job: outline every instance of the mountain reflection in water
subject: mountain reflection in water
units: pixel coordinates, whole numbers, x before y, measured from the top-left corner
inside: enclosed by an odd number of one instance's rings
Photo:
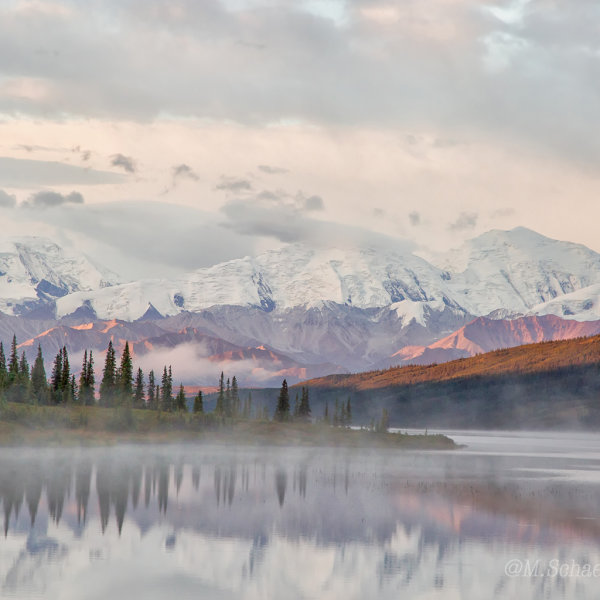
[[[1,597],[86,598],[129,597],[176,598],[399,598],[593,598],[599,579],[575,577],[506,577],[503,567],[512,558],[544,563],[554,559],[600,564],[600,478],[600,451],[573,456],[466,452],[431,453],[343,451],[338,449],[234,449],[222,447],[126,446],[106,449],[4,449],[0,455],[0,491],[5,539],[0,544]]]

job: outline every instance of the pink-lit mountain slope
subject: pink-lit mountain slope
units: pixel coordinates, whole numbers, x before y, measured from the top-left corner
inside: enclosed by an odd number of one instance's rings
[[[428,364],[444,362],[504,348],[546,341],[563,340],[600,334],[600,320],[583,322],[563,319],[554,315],[521,317],[513,320],[497,320],[481,317],[475,319],[451,334],[427,346],[407,346],[392,355],[389,360],[383,362],[381,366],[392,366],[406,364]]]

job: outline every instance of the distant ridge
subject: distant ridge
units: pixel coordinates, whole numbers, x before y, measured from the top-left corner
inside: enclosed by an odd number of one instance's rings
[[[600,335],[584,337],[567,340],[545,342],[523,345],[439,364],[424,366],[405,366],[353,374],[341,374],[312,379],[298,384],[314,388],[340,388],[364,390],[411,385],[430,382],[438,382],[487,376],[541,373],[575,366],[600,365]],[[600,370],[597,377],[600,381]]]

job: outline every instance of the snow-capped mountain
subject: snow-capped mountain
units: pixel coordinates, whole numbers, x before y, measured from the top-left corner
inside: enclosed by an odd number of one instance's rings
[[[68,252],[48,239],[36,237],[20,237],[0,239],[0,312],[11,315],[30,313],[35,310],[53,305],[55,299],[74,292],[95,290],[118,283],[116,276],[105,269],[94,264],[86,257]]]
[[[508,324],[520,318],[550,315],[573,321],[600,320],[600,254],[580,245],[553,240],[521,227],[510,231],[491,231],[472,240],[447,255],[427,260],[402,247],[390,248],[359,247],[350,249],[311,247],[296,243],[257,256],[233,260],[170,279],[149,279],[119,284],[116,277],[82,256],[71,255],[52,242],[35,238],[4,241],[0,247],[0,339],[7,343],[11,329],[26,334],[31,341],[30,351],[46,335],[43,345],[57,348],[63,338],[67,345],[104,350],[107,338],[142,343],[152,337],[153,350],[185,343],[185,328],[246,350],[235,355],[257,358],[255,349],[263,347],[262,365],[282,354],[300,368],[304,366],[358,370],[398,362],[447,360],[469,352],[459,344],[434,345],[452,334],[459,340],[461,328],[478,317]],[[109,333],[102,331],[94,323],[119,319],[123,324]],[[558,339],[573,328],[556,324]]]
[[[544,304],[589,287],[590,294],[598,296],[598,289],[589,286],[600,284],[600,255],[581,245],[552,240],[528,229],[518,228],[511,231],[491,231],[468,242],[461,248],[435,260],[437,266],[407,251],[366,247],[348,250],[311,248],[298,244],[267,252],[255,258],[246,257],[199,270],[174,280],[144,280],[104,289],[86,290],[67,295],[57,300],[57,316],[62,317],[85,307],[99,318],[140,319],[150,310],[166,317],[183,312],[196,312],[218,305],[257,307],[266,312],[288,310],[299,306],[312,307],[328,302],[367,310],[393,306],[399,317],[426,325],[425,313],[444,311],[448,307],[463,315],[483,316],[499,310],[516,315],[531,313],[544,314]],[[561,316],[579,318],[590,306],[583,290],[580,310],[566,309]],[[561,312],[554,306],[553,315]]]

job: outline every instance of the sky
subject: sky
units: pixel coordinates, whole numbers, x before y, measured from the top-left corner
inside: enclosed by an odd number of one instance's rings
[[[127,279],[185,271],[289,243],[409,242],[418,251],[442,251],[493,228],[528,227],[553,238],[580,242],[600,252],[600,137],[596,132],[600,116],[600,3],[596,0],[514,0],[495,2],[464,0],[3,0],[0,4],[0,222],[7,233],[47,235],[66,246],[80,248]]]

